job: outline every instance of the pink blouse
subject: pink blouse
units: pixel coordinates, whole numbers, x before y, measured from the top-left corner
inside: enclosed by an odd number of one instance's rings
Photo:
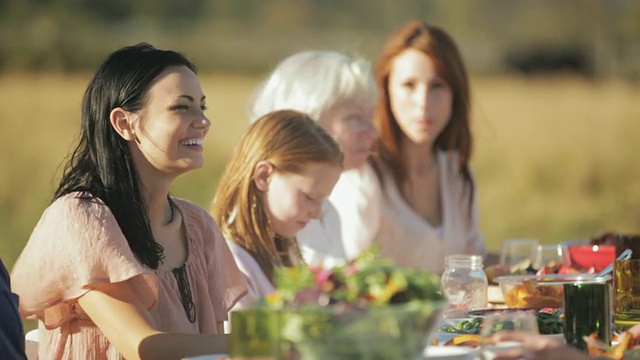
[[[128,281],[144,306],[149,310],[158,331],[203,334],[217,334],[217,324],[227,320],[227,312],[246,292],[241,275],[218,227],[206,211],[185,200],[174,199],[181,214],[188,242],[188,254],[185,266],[196,311],[196,322],[190,323],[180,300],[177,281],[171,271],[156,271],[145,266],[134,255],[109,208],[99,200],[82,199],[78,192],[59,198],[46,209],[14,267],[11,275],[15,291],[20,297],[20,311],[23,317],[34,317],[41,321],[39,352],[39,359],[124,359],[116,349],[77,304],[77,299],[90,290],[94,284]]]

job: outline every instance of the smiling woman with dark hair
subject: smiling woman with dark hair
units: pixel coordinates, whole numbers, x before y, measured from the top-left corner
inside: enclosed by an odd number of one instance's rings
[[[180,175],[203,166],[203,142],[211,123],[205,114],[206,100],[192,64],[178,52],[156,49],[146,43],[119,49],[110,55],[95,74],[86,91],[83,100],[80,141],[68,162],[52,203],[44,212],[19,258],[12,273],[22,315],[39,319],[39,357],[49,359],[172,359],[217,352],[227,352],[228,346],[223,330],[228,311],[245,292],[240,273],[217,225],[205,210],[188,201],[172,197],[169,193],[172,182]]]

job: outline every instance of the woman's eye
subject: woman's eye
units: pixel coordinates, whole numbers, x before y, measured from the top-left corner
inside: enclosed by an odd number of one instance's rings
[[[407,81],[403,83],[402,82],[402,86],[406,88],[411,89],[415,88],[415,83],[412,81]]]
[[[174,110],[188,110],[189,106],[187,105],[176,105],[171,108]]]
[[[431,87],[434,88],[438,89],[439,88],[443,88],[447,86],[445,82],[443,81],[436,81],[431,84]]]
[[[208,110],[208,106],[206,105],[201,105],[201,107],[200,107],[202,111],[204,111]]]

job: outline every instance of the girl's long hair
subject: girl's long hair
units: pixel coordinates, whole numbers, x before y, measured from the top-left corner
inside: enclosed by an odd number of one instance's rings
[[[294,261],[290,256],[293,251],[296,257],[301,258],[300,250],[295,239],[287,239],[275,233],[263,204],[262,193],[256,186],[253,178],[256,165],[263,160],[270,162],[278,172],[299,174],[304,172],[307,165],[311,163],[324,163],[342,167],[343,156],[336,142],[325,130],[306,114],[291,110],[282,110],[267,114],[252,124],[235,147],[218,186],[211,208],[211,212],[226,238],[236,243],[250,254],[258,263],[262,270],[270,280],[276,267],[293,265]]]

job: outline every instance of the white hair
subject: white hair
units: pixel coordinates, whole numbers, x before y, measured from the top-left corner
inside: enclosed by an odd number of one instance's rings
[[[376,84],[371,71],[370,63],[364,59],[354,58],[338,52],[330,51],[305,51],[293,55],[280,62],[264,83],[256,89],[249,103],[249,119],[253,122],[270,112],[278,110],[289,109],[305,112],[318,122],[324,111],[336,105],[348,102],[361,106],[374,107],[377,94]]]

